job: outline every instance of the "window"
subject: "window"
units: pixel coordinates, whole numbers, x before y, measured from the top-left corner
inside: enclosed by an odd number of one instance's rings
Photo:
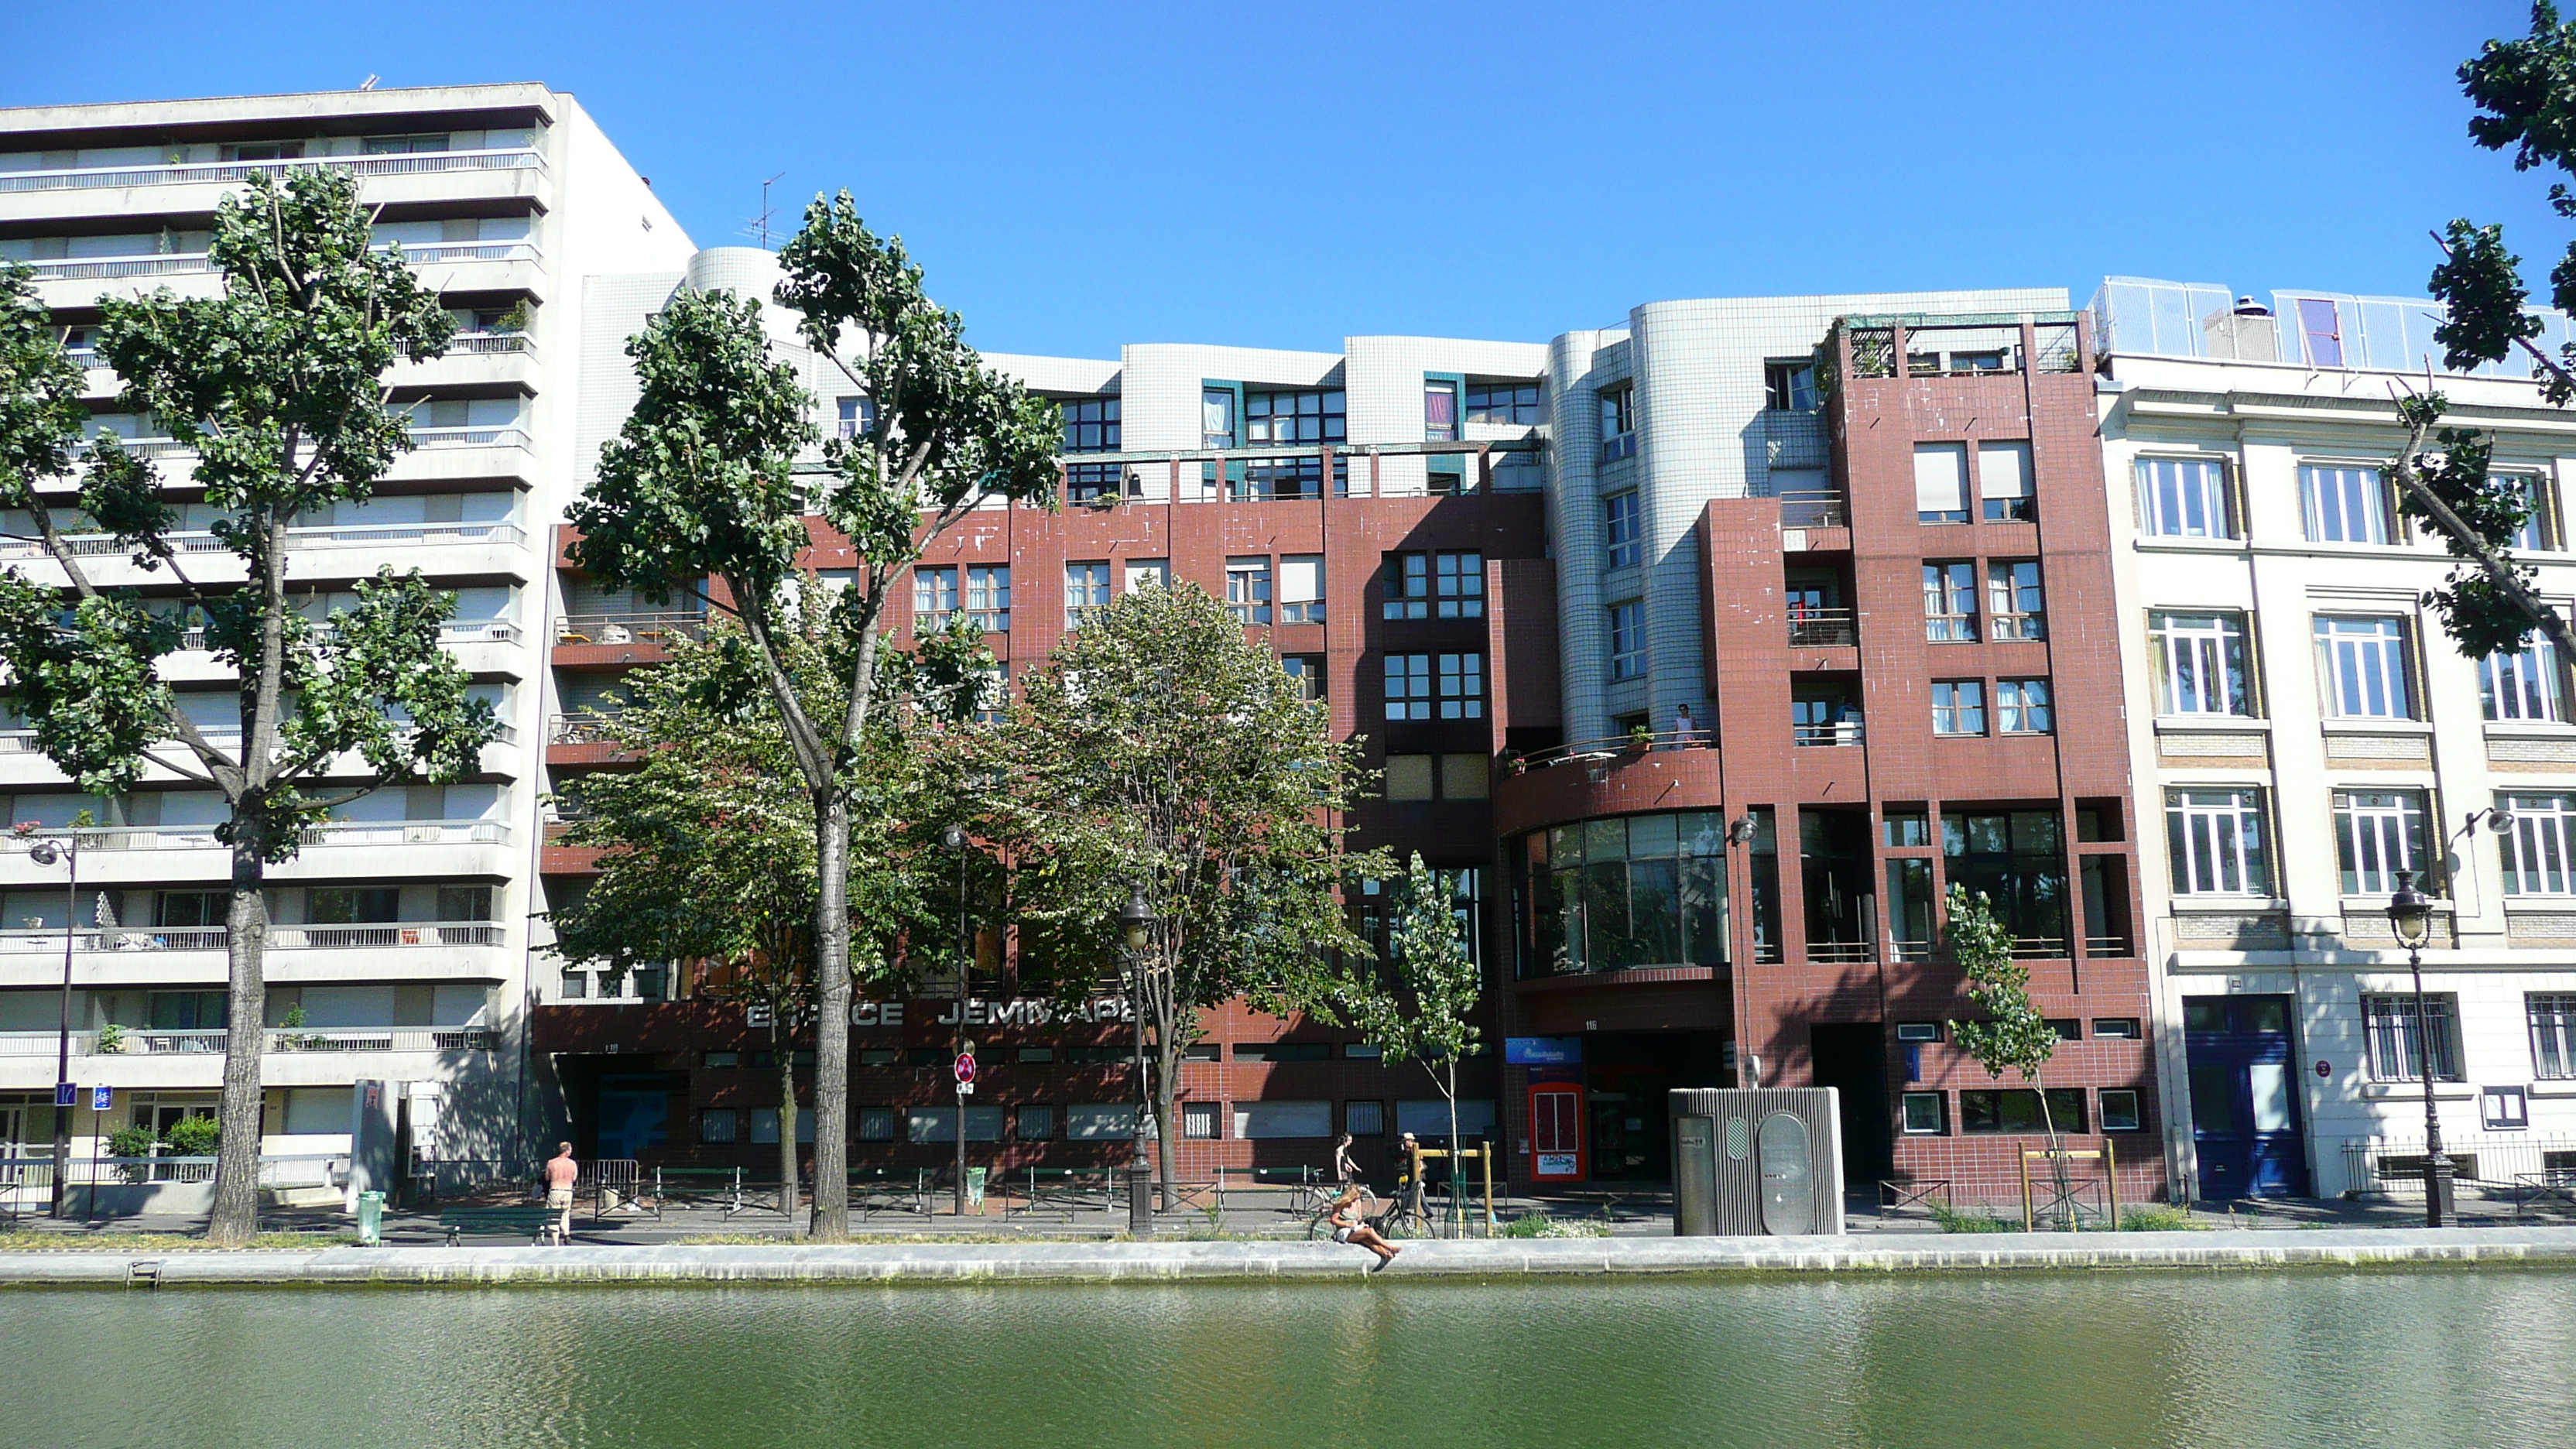
[[[1068,501],[1078,503],[1114,501],[1121,493],[1121,465],[1110,463],[1072,463],[1065,466],[1065,478]],[[1141,480],[1130,479],[1129,494],[1141,494]]]
[[[2435,1080],[2461,1080],[2455,1028],[2456,998],[2448,993],[2425,995],[2420,1019],[2417,996],[2409,995],[2366,995],[2362,999],[2370,1074],[2374,1081],[2421,1081],[2429,1037]]]
[[[2246,626],[2241,614],[2159,612],[2150,614],[2150,633],[2156,671],[2157,707],[2160,715],[2252,715],[2246,652]]]
[[[1014,1113],[1014,1136],[1020,1141],[1043,1141],[1053,1139],[1055,1132],[1055,1111],[1052,1105],[1023,1104]]]
[[[1325,617],[1324,588],[1324,558],[1320,555],[1290,555],[1279,560],[1279,621],[1284,624],[1324,622]]]
[[[1973,642],[1978,638],[1975,566],[1970,562],[1926,563],[1922,569],[1927,641],[1935,642]]]
[[[1933,1043],[1943,1040],[1942,1024],[1936,1021],[1923,1022],[1900,1022],[1897,1027],[1897,1041],[1909,1043]]]
[[[958,1108],[953,1105],[943,1106],[912,1106],[904,1109],[907,1118],[906,1135],[909,1141],[918,1144],[953,1144],[958,1138]],[[968,1106],[965,1115],[965,1139],[970,1142],[996,1142],[1001,1139],[1004,1120],[1004,1107],[998,1105]]]
[[[1351,1100],[1344,1104],[1344,1130],[1355,1138],[1384,1136],[1385,1131],[1385,1105],[1381,1100]]]
[[[1481,652],[1441,653],[1438,657],[1440,717],[1444,719],[1481,719],[1484,714],[1484,656]]]
[[[1459,383],[1450,379],[1426,379],[1424,386],[1424,438],[1429,441],[1456,441],[1459,437]]]
[[[150,1029],[164,1031],[221,1030],[229,1024],[229,993],[221,990],[198,991],[156,991],[148,993],[146,1017]]]
[[[361,140],[361,155],[375,155],[441,153],[450,150],[452,137],[448,134],[426,134],[422,135],[368,137]]]
[[[1064,451],[1068,453],[1118,451],[1121,447],[1120,399],[1116,398],[1063,399],[1059,403],[1064,429]]]
[[[2093,1022],[2093,1035],[2097,1039],[2136,1040],[2142,1038],[2141,1023],[2139,1018],[2095,1018]]]
[[[1125,591],[1132,592],[1141,588],[1162,587],[1168,583],[1169,575],[1168,559],[1130,559],[1125,566]]]
[[[1480,753],[1452,753],[1438,756],[1442,798],[1460,800],[1490,798],[1490,768],[1488,757]]]
[[[1110,603],[1110,564],[1106,561],[1068,562],[1065,570],[1066,629],[1070,630],[1082,627]]]
[[[1236,394],[1233,389],[1210,387],[1202,391],[1202,448],[1233,448],[1236,444],[1236,427],[1235,422]]]
[[[1502,425],[1531,425],[1540,421],[1541,389],[1537,382],[1469,382],[1465,394],[1466,421]]]
[[[1383,789],[1385,798],[1395,801],[1427,801],[1436,798],[1434,778],[1434,757],[1426,754],[1388,754],[1383,773]]]
[[[2529,1092],[2524,1086],[2483,1086],[2479,1091],[2482,1125],[2488,1130],[2527,1130],[2529,1126]]]
[[[1909,1092],[1902,1095],[1903,1131],[1909,1135],[1941,1135],[1947,1130],[1945,1093],[1937,1092]]]
[[[2049,681],[2045,679],[2004,679],[1996,681],[1996,705],[1998,729],[2001,734],[2047,734],[2053,731],[2053,722]]]
[[[975,565],[967,569],[967,612],[977,625],[988,632],[1008,632],[1010,627],[1010,570],[1008,565]]]
[[[2576,993],[2528,993],[2526,998],[2535,1076],[2546,1079],[2576,1079]]]
[[[843,440],[856,439],[870,430],[874,425],[875,411],[872,399],[862,396],[842,396],[837,399],[837,436]]]
[[[2520,652],[2487,655],[2478,662],[2483,717],[2495,721],[2560,722],[2566,719],[2561,668],[2552,643],[2536,633],[2526,636]]]
[[[1341,390],[1319,391],[1247,392],[1243,403],[1249,444],[1272,443],[1338,443],[1346,440],[1346,394]]]
[[[2086,1129],[2085,1092],[2080,1088],[2058,1088],[2047,1090],[2045,1118],[2039,1092],[2029,1089],[1966,1090],[1959,1092],[1961,1132],[1971,1134],[2038,1134],[2053,1126],[2060,1133],[2082,1134]]]
[[[244,143],[225,146],[226,159],[239,162],[272,161],[300,159],[304,154],[304,141],[297,140],[265,143]]]
[[[2142,1130],[2138,1092],[2133,1089],[2117,1089],[2103,1088],[2098,1093],[2100,1128],[2103,1132],[2130,1132]]]
[[[755,1144],[775,1144],[779,1142],[781,1114],[777,1107],[750,1109],[748,1141]],[[812,1109],[800,1108],[796,1115],[796,1141],[801,1144],[814,1142],[814,1115]]]
[[[2022,949],[2035,954],[2061,954],[2065,948],[2067,876],[2060,819],[2055,811],[2019,810],[1943,815],[1940,821],[1949,882],[1988,896],[2000,921],[2018,938]]]
[[[1385,698],[1386,718],[1390,721],[1426,720],[1431,717],[1431,656],[1427,654],[1390,654],[1385,655]]]
[[[1642,677],[1647,669],[1643,630],[1643,600],[1630,600],[1610,606],[1608,610],[1611,676],[1615,681]]]
[[[1607,462],[1632,456],[1636,452],[1634,398],[1633,386],[1623,386],[1597,394],[1599,414],[1599,434],[1602,445],[1602,461]]]
[[[2331,299],[2301,298],[2297,300],[2297,314],[2300,333],[2305,345],[2307,361],[2318,367],[2340,367],[2344,366],[2343,345],[2336,303]]]
[[[2045,1024],[2061,1042],[2076,1042],[2082,1040],[2082,1023],[2080,1018],[2052,1018],[2045,1020]]]
[[[2239,536],[2224,464],[2216,460],[2139,459],[2137,469],[2142,531],[2151,536],[2233,539]]]
[[[1723,965],[1728,961],[1726,817],[1715,811],[1612,817],[1532,832],[1510,847],[1520,873],[1512,889],[1520,933],[1516,960],[1524,977],[1611,971],[1662,965]],[[1760,864],[1768,858],[1756,838],[1756,890],[1765,890]]]
[[[1918,521],[1924,524],[1955,524],[1969,521],[1968,501],[1966,443],[1915,444],[1914,460]]]
[[[2398,871],[2422,871],[2427,864],[2425,802],[2421,791],[2336,791],[2333,796],[2342,894],[2349,896],[2385,896],[2395,891]]]
[[[2529,475],[2514,475],[2493,481],[2510,483],[2522,494],[2528,509],[2527,517],[2512,539],[2512,549],[2522,552],[2554,551],[2560,546],[2558,522],[2553,491],[2544,479]]]
[[[1979,486],[1984,520],[1990,522],[2008,521],[2031,522],[2037,518],[2032,475],[2031,444],[2026,441],[2005,442],[1981,442],[1978,446]]]
[[[1266,557],[1228,558],[1226,566],[1226,595],[1228,611],[1240,625],[1266,625],[1272,622],[1272,580],[1270,559]]]
[[[1296,684],[1302,697],[1311,701],[1321,702],[1327,698],[1325,671],[1325,656],[1320,654],[1292,654],[1281,657],[1281,668]]]
[[[491,904],[491,887],[482,885],[466,886],[442,885],[437,889],[436,904],[437,919],[444,923],[488,922],[492,919]]]
[[[1983,688],[1981,681],[1937,681],[1932,684],[1933,729],[1936,735],[1961,736],[1982,736],[1985,732]]]
[[[1216,1102],[1186,1102],[1182,1104],[1183,1137],[1192,1140],[1212,1140],[1217,1138],[1219,1121]]]
[[[1385,556],[1383,617],[1387,619],[1423,619],[1429,616],[1430,572],[1430,556],[1422,553],[1394,553]]]
[[[1068,1105],[1065,1115],[1065,1137],[1076,1140],[1128,1139],[1133,1137],[1137,1124],[1137,1108],[1134,1102],[1118,1103],[1077,1103]],[[1122,1054],[1114,1060],[1126,1061]]]
[[[2331,717],[2413,719],[2405,622],[2398,617],[2317,617],[2314,622],[2319,676],[2325,695],[2325,711]]]
[[[1318,500],[1324,497],[1324,478],[1321,457],[1311,456],[1248,459],[1226,466],[1240,470],[1228,491],[1235,501],[1280,500]],[[1335,496],[1349,497],[1347,456],[1336,456],[1332,470]],[[1216,462],[1203,465],[1203,486],[1213,486]]]
[[[318,925],[358,925],[391,923],[400,919],[399,887],[316,887],[307,892],[307,923]]]
[[[1996,640],[2037,640],[2045,637],[2045,611],[2039,564],[2036,560],[1992,562],[1988,572],[1991,637]]]
[[[703,1109],[700,1114],[699,1140],[704,1144],[728,1144],[737,1141],[738,1133],[737,1113],[732,1109]],[[774,1141],[774,1115],[772,1121]]]
[[[916,620],[934,622],[959,612],[958,571],[955,567],[917,568],[914,572],[914,595],[913,606]]]
[[[1613,569],[1637,566],[1641,559],[1641,528],[1640,495],[1632,490],[1611,495],[1604,500],[1607,555],[1606,566]]]
[[[2308,465],[2298,470],[2308,540],[2379,544],[2389,543],[2386,490],[2380,472],[2373,467]]]
[[[227,925],[229,914],[230,898],[227,892],[205,891],[164,891],[159,893],[155,905],[155,925],[164,928],[196,928]]]
[[[2576,827],[2576,795],[2553,793],[2500,795],[2496,806],[2508,814],[2511,822],[2499,841],[2507,895],[2576,895]]]
[[[1438,618],[1482,618],[1484,614],[1484,563],[1481,551],[1440,552],[1434,556],[1434,579]]]
[[[1768,360],[1764,366],[1766,410],[1812,412],[1817,406],[1813,363],[1810,359]]]
[[[1001,723],[1009,705],[1009,691],[1010,663],[1006,660],[994,660],[976,669],[974,718],[980,723],[994,725]]]

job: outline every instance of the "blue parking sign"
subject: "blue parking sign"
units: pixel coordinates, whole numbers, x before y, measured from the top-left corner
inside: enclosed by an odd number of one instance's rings
[[[91,1105],[94,1112],[105,1112],[112,1109],[112,1087],[101,1085],[93,1088]]]

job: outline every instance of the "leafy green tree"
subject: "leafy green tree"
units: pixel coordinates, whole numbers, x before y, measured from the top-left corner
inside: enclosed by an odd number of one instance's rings
[[[1099,964],[1124,960],[1117,915],[1137,890],[1156,919],[1129,983],[1146,1030],[1166,1201],[1177,1161],[1179,1065],[1207,1009],[1240,995],[1258,1010],[1336,1019],[1337,961],[1370,954],[1344,913],[1342,882],[1392,873],[1383,855],[1346,851],[1340,819],[1364,776],[1356,743],[1332,739],[1328,717],[1214,599],[1193,584],[1132,589],[1089,619],[1027,683],[1008,724],[986,833],[1014,863],[1023,973],[1095,981]]]
[[[1970,1003],[1979,1018],[1949,1023],[1954,1042],[1998,1080],[2008,1071],[2017,1073],[2038,1098],[2060,1203],[2072,1203],[2062,1141],[2055,1125],[2042,1077],[2060,1038],[2028,994],[2029,968],[2014,957],[2015,938],[1994,912],[1986,895],[1953,883],[1947,892],[1948,938],[1955,959],[1966,978]]]
[[[2533,507],[2517,481],[2488,475],[2489,446],[2470,431],[2439,427],[2449,400],[2428,387],[2399,401],[2408,441],[2391,464],[2403,513],[2440,533],[2458,566],[2433,599],[2451,636],[2473,657],[2517,649],[2536,630],[2564,651],[2576,650],[2576,632],[2536,593],[2533,571],[2514,556],[2511,545]],[[2429,291],[2447,310],[2435,333],[2447,369],[2464,372],[2520,353],[2528,359],[2548,401],[2561,407],[2576,399],[2576,342],[2564,343],[2556,357],[2536,345],[2543,321],[2528,311],[2520,258],[2507,248],[2501,226],[2457,218],[2435,237],[2445,256],[2432,272]],[[2555,6],[2543,0],[2532,7],[2530,34],[2518,40],[2491,40],[2457,71],[2464,93],[2480,110],[2468,123],[2472,140],[2489,150],[2513,150],[2515,169],[2576,172],[2576,27],[2561,23]],[[2576,243],[2572,243],[2551,272],[2553,306],[2576,313]],[[2576,217],[2576,196],[2563,181],[2550,185],[2550,201],[2560,216]]]
[[[1451,1151],[1462,1147],[1457,1118],[1457,1065],[1479,1045],[1480,1029],[1470,1018],[1481,1000],[1482,976],[1466,945],[1447,872],[1429,870],[1416,852],[1393,894],[1389,958],[1383,975],[1373,972],[1357,977],[1342,997],[1345,1012],[1367,1041],[1377,1046],[1386,1066],[1417,1061],[1425,1070],[1447,1103]],[[1452,1157],[1450,1202],[1453,1225],[1463,1209],[1461,1163]]]
[[[799,334],[865,401],[856,436],[825,441],[821,472],[794,478],[795,457],[813,438],[808,399],[789,368],[773,362],[752,299],[684,293],[629,345],[642,391],[624,430],[604,448],[593,486],[570,516],[583,533],[573,556],[595,576],[658,602],[711,578],[723,585],[718,604],[737,612],[782,722],[794,768],[814,804],[818,884],[814,928],[820,1030],[817,1041],[814,1235],[831,1242],[847,1237],[847,1023],[860,938],[883,941],[900,933],[900,921],[868,915],[847,888],[854,833],[884,832],[886,822],[858,823],[878,799],[866,785],[867,737],[877,713],[884,611],[927,545],[986,501],[1054,504],[1060,422],[1053,406],[987,366],[964,341],[962,319],[931,302],[899,239],[875,237],[846,194],[809,205],[802,231],[784,248],[778,302],[800,313]],[[793,684],[779,639],[782,597],[808,536],[801,515],[808,505],[849,541],[858,565],[831,614],[831,650],[844,684],[834,714],[815,715]]]
[[[77,372],[62,353],[22,267],[0,279],[0,504],[26,513],[54,572],[0,571],[0,661],[8,666],[7,702],[30,718],[43,753],[92,794],[123,794],[155,767],[221,791],[230,811],[218,834],[231,850],[229,1034],[221,1109],[225,1121],[256,1124],[260,1114],[267,869],[296,855],[306,831],[336,808],[381,785],[452,779],[473,771],[497,721],[436,641],[455,598],[387,567],[357,586],[355,606],[309,619],[290,585],[290,528],[299,514],[363,500],[411,444],[407,417],[387,406],[383,376],[397,359],[440,356],[454,328],[435,293],[417,283],[397,250],[377,254],[351,178],[322,169],[254,179],[219,204],[208,253],[225,282],[217,298],[102,297],[98,349],[124,381],[123,409],[148,414],[194,458],[190,474],[213,513],[214,554],[182,548],[180,513],[163,497],[158,465],[104,433],[89,445],[76,497],[61,488],[82,427]],[[181,645],[180,612],[205,620],[205,647],[238,675],[239,737],[209,733],[182,712],[159,667]],[[242,1244],[256,1232],[257,1131],[223,1134],[210,1234],[217,1243]],[[92,577],[113,551],[130,554],[130,570],[175,580],[174,612],[147,606],[138,588]]]

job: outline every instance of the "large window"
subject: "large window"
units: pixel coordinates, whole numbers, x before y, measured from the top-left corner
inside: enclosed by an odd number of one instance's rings
[[[1226,567],[1226,594],[1228,611],[1240,625],[1269,625],[1272,621],[1272,585],[1271,562],[1267,556],[1229,558]]]
[[[2242,789],[2177,789],[2166,792],[2169,852],[2176,895],[2214,894],[2267,896],[2271,893],[2262,790]]]
[[[1985,713],[1982,681],[1936,681],[1931,684],[1934,734],[1944,736],[1981,736],[1985,734]]]
[[[959,571],[954,567],[917,567],[914,571],[914,591],[913,608],[916,619],[936,623],[959,611]]]
[[[2327,715],[2343,718],[2413,718],[2406,626],[2402,618],[2317,616],[2314,623],[2319,675]]]
[[[2308,540],[2381,544],[2389,542],[2387,490],[2379,470],[2370,467],[2308,465],[2299,469],[2302,502]]]
[[[1948,881],[1987,895],[2003,923],[2021,943],[2027,954],[2062,954],[2066,949],[2066,901],[2068,880],[2059,817],[2053,810],[1942,814],[1941,823]]]
[[[1008,632],[1010,625],[1010,568],[1006,565],[975,565],[967,569],[967,611],[978,626],[989,632]]]
[[[1978,638],[1975,566],[1972,562],[1930,562],[1922,566],[1923,591],[1927,641],[1935,642],[1973,642]]]
[[[2039,1091],[2023,1089],[1976,1089],[1960,1091],[1960,1130],[1968,1134],[2041,1134],[2053,1126],[2058,1133],[2083,1134],[2086,1130],[2085,1092],[2080,1088],[2047,1088],[2045,1116]]]
[[[1202,448],[1231,448],[1236,446],[1236,393],[1232,388],[1208,387],[1203,390],[1202,413]]]
[[[1969,514],[1966,443],[1917,443],[1914,448],[1914,468],[1919,522],[1925,524],[1952,524],[1968,522]]]
[[[1424,386],[1424,436],[1427,441],[1456,441],[1459,437],[1459,383],[1451,379],[1426,379]]]
[[[1323,555],[1287,555],[1280,559],[1279,588],[1279,615],[1281,623],[1322,623],[1325,618]]]
[[[2162,715],[2252,715],[2244,618],[2237,614],[2158,611],[2150,615],[2150,632],[2155,658],[2158,713]]]
[[[1063,449],[1067,453],[1117,451],[1121,448],[1120,400],[1116,398],[1065,399],[1059,402],[1064,431]]]
[[[2231,539],[2239,536],[2224,464],[2215,460],[2140,459],[2136,467],[2142,530],[2150,536]]]
[[[2503,795],[2496,803],[2512,820],[2500,841],[2505,893],[2525,895],[2576,895],[2576,795],[2561,793]]]
[[[1633,386],[1622,386],[1598,394],[1599,416],[1599,434],[1602,445],[1602,461],[1609,462],[1635,454],[1635,415]]]
[[[1484,715],[1484,655],[1480,652],[1442,653],[1437,656],[1439,717],[1443,719],[1481,719]]]
[[[1384,656],[1386,718],[1390,721],[1417,721],[1431,718],[1431,656],[1427,654],[1390,654]]]
[[[2036,522],[2036,509],[2030,443],[2026,441],[2003,442],[1983,442],[1978,445],[1979,489],[1983,520],[1990,522]]]
[[[2494,481],[2509,482],[2523,495],[2529,511],[2523,524],[2515,533],[2511,546],[2518,552],[2553,551],[2560,547],[2560,533],[2552,488],[2541,478],[2529,475],[2513,475]]]
[[[1988,573],[1991,638],[1998,640],[2037,640],[2045,637],[2045,604],[2042,590],[2040,566],[2036,560],[1991,562]]]
[[[2566,718],[2563,673],[2552,643],[2536,633],[2527,637],[2520,652],[2488,655],[2479,661],[2480,694],[2484,718],[2497,721],[2560,722]]]
[[[842,396],[837,399],[837,436],[843,440],[854,440],[873,427],[875,411],[873,400],[864,396]]]
[[[2043,679],[2001,679],[1996,682],[1996,707],[1999,732],[2003,734],[2047,734],[2053,731],[2053,713],[2049,680]]]
[[[1312,501],[1324,498],[1324,472],[1320,456],[1303,456],[1246,459],[1226,467],[1240,470],[1230,476],[1226,494],[1235,501]],[[1349,497],[1347,455],[1335,455],[1332,473],[1334,496]],[[1218,464],[1210,462],[1203,465],[1202,486],[1212,486]]]
[[[1806,359],[1769,360],[1764,364],[1765,384],[1765,405],[1768,410],[1810,412],[1817,408],[1813,360]]]
[[[1346,439],[1346,394],[1341,391],[1247,392],[1243,403],[1249,446],[1264,443],[1337,443]]]
[[[1482,618],[1484,614],[1484,564],[1481,552],[1440,552],[1434,556],[1434,578],[1437,618]]]
[[[1646,670],[1642,600],[1630,600],[1608,607],[1611,676],[1615,681],[1642,677]]]
[[[1465,390],[1467,422],[1507,425],[1526,425],[1540,422],[1541,388],[1537,382],[1470,382]]]
[[[2395,891],[2399,871],[2422,871],[2428,865],[2425,798],[2419,790],[2388,791],[2336,791],[2333,796],[2342,894],[2349,896],[2385,896]]]
[[[1430,554],[1407,552],[1388,554],[1385,559],[1382,613],[1384,618],[1394,620],[1428,618],[1430,610]]]
[[[2544,1079],[2576,1079],[2576,993],[2528,993],[2526,998],[2535,1076]]]
[[[1640,495],[1632,490],[1608,496],[1604,501],[1606,531],[1607,567],[1614,568],[1636,567],[1641,559],[1641,528]]]
[[[1106,561],[1078,561],[1065,564],[1066,628],[1079,629],[1094,617],[1097,611],[1107,607],[1111,599],[1110,564]]]
[[[1687,812],[1597,820],[1536,832],[1524,838],[1513,852],[1519,868],[1519,971],[1523,976],[1608,971],[1667,965],[1721,966],[1727,961],[1725,816],[1719,812]]]
[[[2420,1081],[2424,1078],[2426,1053],[2429,1044],[2435,1080],[2461,1080],[2456,1033],[2456,997],[2446,994],[2427,994],[2419,1017],[2418,998],[2412,995],[2369,995],[2362,998],[2371,1077],[2378,1081]]]

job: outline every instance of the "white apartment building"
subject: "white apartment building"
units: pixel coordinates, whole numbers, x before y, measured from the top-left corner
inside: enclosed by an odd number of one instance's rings
[[[2576,597],[2566,506],[2576,477],[2576,412],[2546,406],[2522,365],[2440,374],[2428,302],[2282,292],[2267,306],[2215,286],[2111,278],[2095,299],[2098,332],[2113,363],[2100,395],[2146,909],[2161,1023],[2167,1129],[2179,1174],[2203,1198],[2421,1190],[2423,1056],[2428,1042],[2444,1136],[2465,1180],[2508,1187],[2517,1175],[2576,1166],[2576,741],[2566,661],[2538,640],[2520,655],[2471,660],[2451,643],[2424,595],[2452,571],[2440,541],[2400,519],[2385,465],[2403,442],[2393,398],[2431,380],[2452,402],[2448,422],[2492,436],[2495,472],[2522,481],[2537,509],[2518,546],[2561,611]],[[2423,962],[2427,1007],[2420,1021],[2406,960],[2383,913],[2402,869],[2443,900]],[[2551,353],[2567,335],[2566,318],[2544,313]]]
[[[576,483],[587,278],[685,266],[692,242],[570,95],[519,84],[0,110],[0,257],[30,264],[71,349],[86,352],[100,295],[162,288],[209,296],[222,284],[204,255],[216,203],[253,173],[319,165],[355,172],[378,229],[446,299],[461,327],[446,357],[392,371],[393,404],[413,414],[415,443],[368,504],[304,519],[294,531],[291,582],[324,611],[381,565],[420,569],[460,599],[446,639],[505,725],[475,777],[449,786],[382,790],[352,803],[273,873],[268,1022],[224,1021],[226,852],[212,837],[222,798],[160,770],[119,800],[80,797],[19,726],[0,731],[0,789],[10,820],[77,837],[78,889],[68,902],[64,866],[40,867],[17,845],[0,852],[0,1156],[49,1151],[66,924],[70,925],[75,1153],[90,1153],[110,1129],[213,1111],[227,1029],[266,1030],[264,1152],[314,1155],[348,1150],[354,1083],[391,1083],[414,1151],[444,1159],[513,1156],[524,1102],[528,982],[548,680],[543,647],[563,609],[551,564],[552,532]],[[97,422],[158,459],[176,503],[201,512],[186,456],[155,440],[152,419],[118,413],[118,379],[93,366],[86,393]],[[229,675],[206,654],[180,653],[165,669],[210,734],[237,729]],[[53,572],[19,520],[0,555],[40,579]],[[102,555],[104,582],[169,587]],[[91,1110],[90,1088],[114,1089],[109,1112]],[[99,826],[69,829],[84,809]]]

